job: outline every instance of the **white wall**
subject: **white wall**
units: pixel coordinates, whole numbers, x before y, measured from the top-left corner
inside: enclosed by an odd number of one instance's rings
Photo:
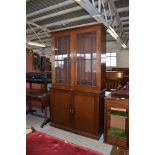
[[[116,41],[110,41],[112,42],[107,42],[106,45],[106,50],[107,54],[109,52],[116,52],[117,54],[117,66],[115,67],[124,68],[128,68],[129,66],[129,51],[128,47],[127,49],[122,48],[119,42],[118,44]]]
[[[117,51],[117,67],[122,68],[129,68],[129,50],[120,50],[122,51]]]

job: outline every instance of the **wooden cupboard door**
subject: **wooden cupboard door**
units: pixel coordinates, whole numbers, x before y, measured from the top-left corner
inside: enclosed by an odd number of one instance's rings
[[[52,113],[51,111],[52,117],[51,115],[52,119],[51,117],[52,123],[53,123],[65,126],[69,126],[70,124],[70,115],[71,99],[71,92],[66,90],[52,90],[51,95],[51,109]]]
[[[92,94],[80,93],[76,93],[74,97],[74,102],[73,107],[74,105],[74,125],[75,129],[90,133],[94,133],[95,131],[96,135],[98,131],[97,130],[98,118],[98,114],[97,110],[98,106],[96,100],[96,98],[94,94],[90,95]]]

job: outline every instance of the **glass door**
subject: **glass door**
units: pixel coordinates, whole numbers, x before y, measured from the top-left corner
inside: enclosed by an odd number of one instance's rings
[[[94,32],[89,32],[87,33],[81,33],[77,34],[77,51],[76,55],[77,63],[77,82],[76,80],[77,85],[94,86],[96,86],[96,33]]]
[[[70,36],[67,35],[65,36],[56,37],[55,42],[55,77],[56,83],[65,83],[69,84],[71,81],[71,72],[70,55]]]

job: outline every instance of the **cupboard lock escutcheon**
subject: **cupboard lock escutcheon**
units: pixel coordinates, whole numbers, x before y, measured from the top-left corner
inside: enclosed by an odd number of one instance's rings
[[[75,113],[75,109],[71,108],[70,107],[69,112],[70,114],[74,114]]]
[[[75,109],[73,107],[72,109],[72,114],[76,113],[75,112]]]

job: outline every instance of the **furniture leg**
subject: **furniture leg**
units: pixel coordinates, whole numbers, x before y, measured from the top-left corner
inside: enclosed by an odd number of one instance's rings
[[[43,123],[41,124],[41,128],[43,128],[43,126],[50,122],[50,118],[48,118],[47,113],[47,109],[48,97],[47,97],[43,100],[44,108],[44,115],[45,119]]]
[[[37,111],[33,109],[32,108],[31,97],[27,97],[29,98],[26,100],[28,100],[28,104],[29,108],[26,112],[26,114],[32,113]]]

